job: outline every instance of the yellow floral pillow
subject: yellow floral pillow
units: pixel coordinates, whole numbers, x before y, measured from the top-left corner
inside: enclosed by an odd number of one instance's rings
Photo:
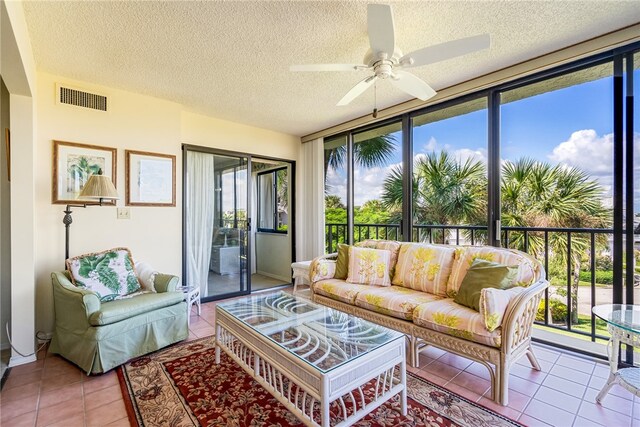
[[[355,247],[350,247],[349,252],[349,267],[346,282],[370,285],[385,286],[390,286],[391,284],[389,271],[391,252],[387,250],[383,250]]]
[[[446,285],[451,271],[453,260],[454,248],[440,245],[407,243],[403,243],[400,250],[392,284],[442,296],[446,295]]]
[[[508,306],[520,293],[524,291],[524,287],[516,287],[504,290],[495,288],[485,288],[481,290],[480,300],[479,303],[480,309],[479,311],[484,321],[486,329],[491,332],[501,326],[505,311]]]
[[[397,263],[399,251],[402,243],[396,241],[390,240],[382,240],[368,239],[362,241],[355,244],[355,246],[375,249],[384,250],[388,250],[391,252],[390,265],[389,269],[390,271],[390,277],[393,278],[395,269]]]
[[[312,283],[322,280],[326,279],[330,279],[334,277],[336,269],[336,261],[327,259],[317,259],[312,262],[310,267],[309,278]]]

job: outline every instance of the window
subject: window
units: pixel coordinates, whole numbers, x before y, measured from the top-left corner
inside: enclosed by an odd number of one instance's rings
[[[287,167],[258,173],[257,177],[258,199],[258,231],[264,232],[287,233],[288,225],[288,170]]]
[[[487,146],[488,120],[487,99],[483,97],[474,100],[436,109],[415,117],[412,122],[413,142],[413,218],[412,241],[460,244],[486,244],[487,204],[487,191],[488,187],[487,166],[488,153]],[[434,228],[430,226],[439,224],[445,226],[456,226],[456,228]]]

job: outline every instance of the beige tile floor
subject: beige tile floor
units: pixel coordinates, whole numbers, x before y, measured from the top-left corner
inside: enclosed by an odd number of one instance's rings
[[[600,406],[593,400],[608,376],[608,366],[601,361],[540,345],[534,346],[542,367],[542,372],[532,370],[525,358],[513,368],[510,380],[510,404],[505,408],[490,401],[490,384],[487,370],[481,365],[453,354],[431,347],[422,352],[420,369],[410,368],[410,371],[469,399],[529,426],[587,427],[592,426],[640,426],[640,399],[623,389],[615,387]],[[125,426],[129,425],[117,377],[114,371],[98,376],[86,376],[78,368],[57,356],[41,352],[36,362],[12,368],[8,379],[0,395],[0,425],[13,427],[24,426]],[[214,334],[215,303],[203,304],[201,317],[191,315],[190,340]]]

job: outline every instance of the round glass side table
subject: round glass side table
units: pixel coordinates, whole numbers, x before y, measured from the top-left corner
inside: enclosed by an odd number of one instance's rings
[[[636,347],[640,347],[640,306],[633,305],[613,304],[603,304],[605,305],[594,306],[592,310],[595,316],[607,322],[608,326],[608,330],[611,335],[607,349],[609,357],[610,369],[610,374],[606,384],[597,396],[596,400],[599,404],[607,394],[613,385],[617,384],[628,390],[637,396],[640,396],[640,368],[633,367],[618,369],[619,349],[621,343]]]

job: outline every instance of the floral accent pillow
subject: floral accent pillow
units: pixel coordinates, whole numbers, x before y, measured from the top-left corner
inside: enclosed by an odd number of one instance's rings
[[[490,333],[501,326],[505,311],[508,306],[519,294],[526,289],[522,287],[515,287],[509,289],[485,288],[481,290],[479,305],[480,309],[479,312],[483,319],[486,328]]]
[[[397,260],[398,262],[398,255],[401,247],[401,243],[396,241],[390,240],[385,240],[367,239],[362,241],[355,244],[355,246],[360,247],[376,249],[383,250],[388,250],[391,252],[390,265],[390,277],[393,278],[394,276]]]
[[[334,278],[336,270],[336,261],[327,259],[317,259],[312,262],[310,269],[309,278],[312,284],[321,280]]]
[[[384,250],[356,247],[350,247],[349,252],[349,265],[347,282],[360,284],[382,286],[391,286],[389,269],[391,256],[390,250]]]
[[[83,255],[66,260],[67,268],[70,272],[72,282],[78,287],[90,290],[98,294],[100,300],[104,302],[124,298],[128,295],[139,291],[141,287],[136,275],[130,251],[126,248],[115,248],[102,252]]]

